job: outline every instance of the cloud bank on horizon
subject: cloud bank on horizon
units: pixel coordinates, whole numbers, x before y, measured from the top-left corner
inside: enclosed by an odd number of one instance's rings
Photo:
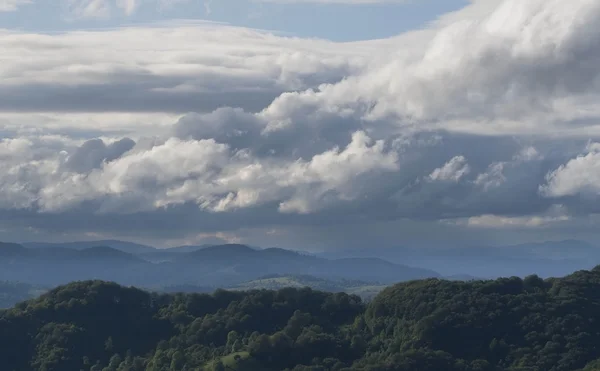
[[[503,0],[477,0],[459,11],[445,15],[428,28],[380,40],[344,43],[281,36],[263,31],[208,23],[177,22],[166,26],[140,26],[90,32],[78,31],[40,35],[11,30],[0,31],[0,134],[0,234],[14,239],[61,238],[88,236],[118,236],[140,240],[197,242],[210,237],[274,244],[295,240],[304,245],[401,244],[403,240],[437,238],[438,242],[463,236],[479,240],[531,233],[558,237],[593,233],[600,208],[600,109],[597,104],[600,90],[600,2],[591,0]],[[118,1],[113,4],[126,12],[135,11],[139,1]],[[3,1],[0,10],[18,6],[19,1]],[[73,2],[74,6],[99,2]]]

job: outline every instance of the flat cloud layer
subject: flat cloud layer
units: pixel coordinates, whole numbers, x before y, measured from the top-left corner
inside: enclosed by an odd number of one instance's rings
[[[453,238],[462,232],[485,240],[497,229],[523,235],[532,229],[540,236],[567,236],[589,226],[600,208],[600,137],[598,101],[600,90],[600,2],[588,0],[479,1],[442,18],[429,29],[375,41],[347,43],[291,38],[260,31],[206,23],[42,35],[5,31],[0,34],[3,62],[0,67],[0,123],[4,123],[0,148],[0,221],[7,235],[29,231],[52,236],[99,235],[133,236],[139,239],[192,241],[217,236],[281,243],[301,233],[306,244],[324,241],[335,246],[366,243],[397,244],[405,238]]]
[[[336,82],[348,75],[358,73],[365,64],[367,54],[376,47],[335,44],[331,42],[277,37],[268,33],[207,23],[192,23],[168,27],[118,29],[100,32],[73,32],[56,35],[25,34],[7,31],[0,32],[0,46],[3,51],[3,62],[0,68],[0,93],[3,97],[0,107],[2,111],[37,112],[59,111],[66,112],[170,112],[210,111],[223,106],[234,106],[258,112],[283,92],[308,89],[325,82]]]

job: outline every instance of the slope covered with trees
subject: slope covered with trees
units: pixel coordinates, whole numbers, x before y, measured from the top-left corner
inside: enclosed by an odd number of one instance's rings
[[[287,288],[276,291],[258,290],[243,292],[218,291],[212,294],[157,294],[100,281],[77,282],[57,288],[34,300],[22,303],[0,314],[0,355],[3,370],[360,370],[435,371],[445,370],[477,371],[494,370],[537,371],[598,370],[600,364],[600,269],[575,273],[563,278],[541,280],[538,276],[467,282],[432,279],[402,283],[385,289],[368,304],[364,304],[357,295],[326,293],[304,288]]]

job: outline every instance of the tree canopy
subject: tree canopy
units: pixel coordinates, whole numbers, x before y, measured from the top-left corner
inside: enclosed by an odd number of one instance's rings
[[[358,296],[341,293],[327,293],[305,288],[291,288],[234,292],[219,290],[212,294],[157,294],[102,281],[75,282],[55,289],[34,300],[23,302],[0,314],[0,355],[3,370],[86,370],[119,371],[132,370],[313,370],[484,371],[488,370],[535,371],[600,370],[600,268],[589,271],[579,271],[567,277],[543,280],[536,276],[465,282],[430,279],[403,283],[387,288],[366,305]]]

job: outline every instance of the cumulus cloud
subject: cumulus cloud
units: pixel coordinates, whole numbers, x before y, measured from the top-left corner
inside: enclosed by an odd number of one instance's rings
[[[570,160],[565,164],[550,172],[546,177],[547,183],[540,187],[540,191],[545,195],[549,197],[553,197],[574,196],[578,194],[596,196],[600,195],[600,144],[596,143],[590,143],[587,148],[587,153]]]
[[[479,8],[476,19],[469,9],[476,8],[477,3],[466,10],[464,20],[455,15],[454,22],[444,24],[423,42],[393,54],[388,62],[337,84],[327,85],[310,95],[297,94],[295,104],[314,105],[313,100],[318,99],[321,105],[330,108],[343,107],[347,110],[357,110],[364,102],[370,105],[368,110],[356,113],[368,120],[394,120],[400,125],[408,127],[416,126],[482,134],[532,134],[542,127],[549,133],[565,128],[578,119],[590,119],[584,107],[591,108],[589,97],[598,94],[599,54],[594,51],[600,42],[600,33],[589,31],[600,14],[600,4],[592,1],[579,1],[572,6],[560,1],[534,1],[522,2],[508,0],[501,2],[493,2],[496,6]]]
[[[493,187],[497,187],[503,184],[507,180],[503,173],[506,162],[496,162],[491,164],[485,172],[478,175],[475,181],[476,185],[483,187],[484,190],[487,190]]]
[[[446,163],[443,167],[435,169],[429,176],[429,180],[434,181],[452,181],[456,182],[460,180],[463,176],[468,174],[470,170],[468,163],[464,156],[456,156]]]
[[[382,141],[374,142],[362,132],[355,132],[345,149],[334,148],[318,155],[307,161],[298,160],[292,163],[271,160],[261,161],[210,139],[197,141],[170,139],[147,150],[135,151],[129,155],[122,154],[132,146],[129,142],[120,141],[107,146],[101,142],[93,141],[84,143],[66,162],[66,167],[89,170],[86,174],[73,174],[63,177],[57,182],[41,189],[35,201],[42,211],[52,212],[61,211],[88,201],[102,200],[101,212],[119,212],[130,213],[191,202],[201,208],[216,212],[224,212],[234,209],[258,206],[268,202],[278,202],[280,211],[306,213],[321,209],[331,202],[352,200],[361,195],[360,177],[397,169],[395,154],[385,152]]]
[[[0,35],[4,61],[0,69],[0,106],[3,138],[0,143],[0,220],[9,223],[3,213],[42,229],[58,228],[58,219],[74,228],[90,228],[80,221],[83,214],[106,230],[137,226],[140,218],[155,227],[152,233],[189,233],[211,235],[233,230],[277,230],[319,225],[356,226],[404,221],[437,228],[506,229],[562,225],[594,211],[595,198],[582,201],[577,195],[599,195],[600,144],[585,144],[599,142],[600,44],[600,2],[587,0],[563,1],[478,0],[424,29],[385,40],[345,43],[285,37],[257,30],[202,23],[43,35],[4,31]],[[118,2],[126,13],[141,5],[135,2]]]

